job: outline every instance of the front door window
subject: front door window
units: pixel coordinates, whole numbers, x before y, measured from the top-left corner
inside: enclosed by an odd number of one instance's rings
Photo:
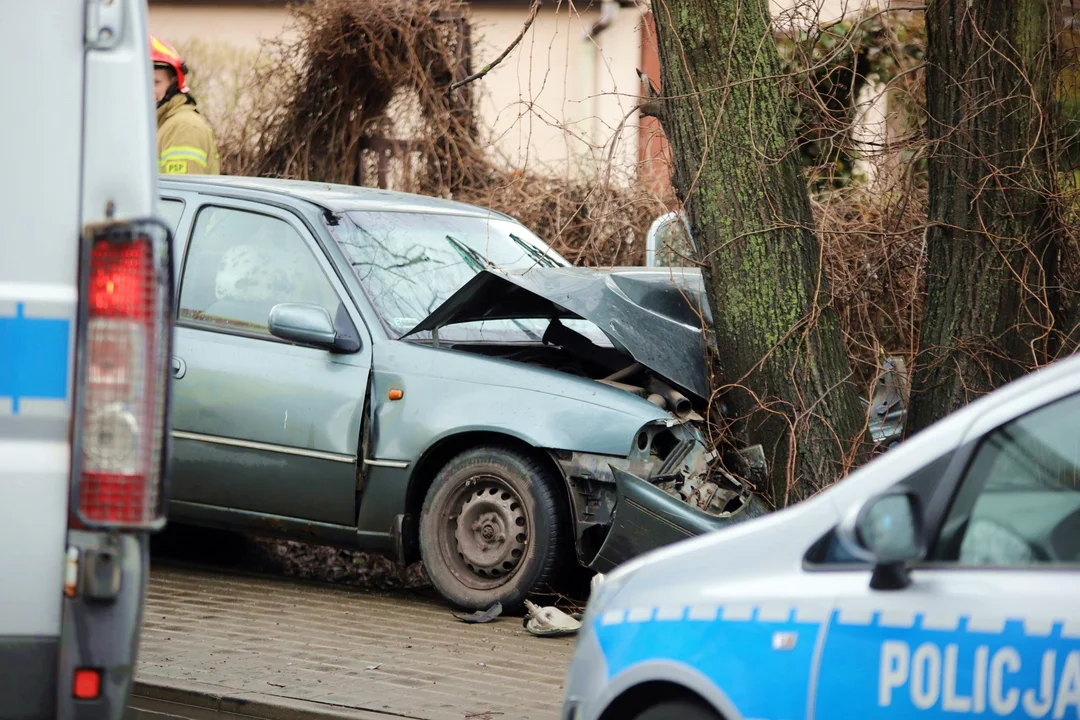
[[[1022,567],[1080,564],[1080,421],[1080,394],[1061,400],[1015,420],[990,433],[982,442],[959,488],[931,557],[933,561],[965,566]]]
[[[206,329],[244,333],[269,337],[268,321],[271,309],[279,303],[308,303],[324,306],[333,318],[337,312],[338,297],[301,236],[291,224],[272,216],[230,208],[208,207],[199,212],[189,245],[180,295],[179,319]]]

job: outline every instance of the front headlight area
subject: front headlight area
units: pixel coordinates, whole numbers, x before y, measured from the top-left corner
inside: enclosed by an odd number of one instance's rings
[[[672,419],[647,422],[633,435],[626,457],[557,450],[550,451],[567,481],[577,535],[577,555],[582,565],[590,565],[603,543],[613,520],[617,497],[616,483],[612,468],[616,468],[645,482],[700,511],[720,517],[732,514],[743,508],[750,498],[749,487],[721,468],[715,453],[708,449],[701,430],[694,423]]]
[[[631,458],[644,460],[646,454],[651,461],[651,473],[642,477],[659,489],[703,512],[722,517],[738,511],[749,499],[749,486],[722,468],[716,453],[708,449],[703,433],[695,423],[683,422],[678,424],[664,423],[649,423],[637,433]]]

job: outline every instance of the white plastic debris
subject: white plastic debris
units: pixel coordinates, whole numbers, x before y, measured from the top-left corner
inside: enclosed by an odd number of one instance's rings
[[[537,636],[562,636],[576,634],[581,625],[581,619],[566,613],[554,607],[540,607],[525,599],[526,615],[522,624],[528,632]]]

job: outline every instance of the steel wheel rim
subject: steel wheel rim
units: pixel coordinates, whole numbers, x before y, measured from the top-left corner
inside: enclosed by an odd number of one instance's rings
[[[527,552],[532,520],[518,492],[505,480],[495,475],[484,473],[468,477],[452,492],[440,528],[440,546],[444,560],[453,575],[464,585],[475,590],[490,590],[503,586],[518,573]]]

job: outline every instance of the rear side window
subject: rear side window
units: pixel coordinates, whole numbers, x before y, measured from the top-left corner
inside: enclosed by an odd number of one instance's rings
[[[178,199],[165,198],[161,198],[159,202],[159,215],[163,222],[167,225],[174,236],[177,232],[178,226],[184,210],[185,205],[183,201]]]
[[[271,309],[279,303],[307,303],[324,306],[333,318],[339,306],[339,298],[302,236],[291,224],[279,218],[255,212],[221,207],[207,207],[200,210],[195,222],[184,265],[179,304],[179,320],[211,329],[269,336],[268,322]]]
[[[994,430],[982,440],[956,494],[932,554],[933,561],[965,566],[1015,567],[1080,564],[1080,394],[1052,403]]]

